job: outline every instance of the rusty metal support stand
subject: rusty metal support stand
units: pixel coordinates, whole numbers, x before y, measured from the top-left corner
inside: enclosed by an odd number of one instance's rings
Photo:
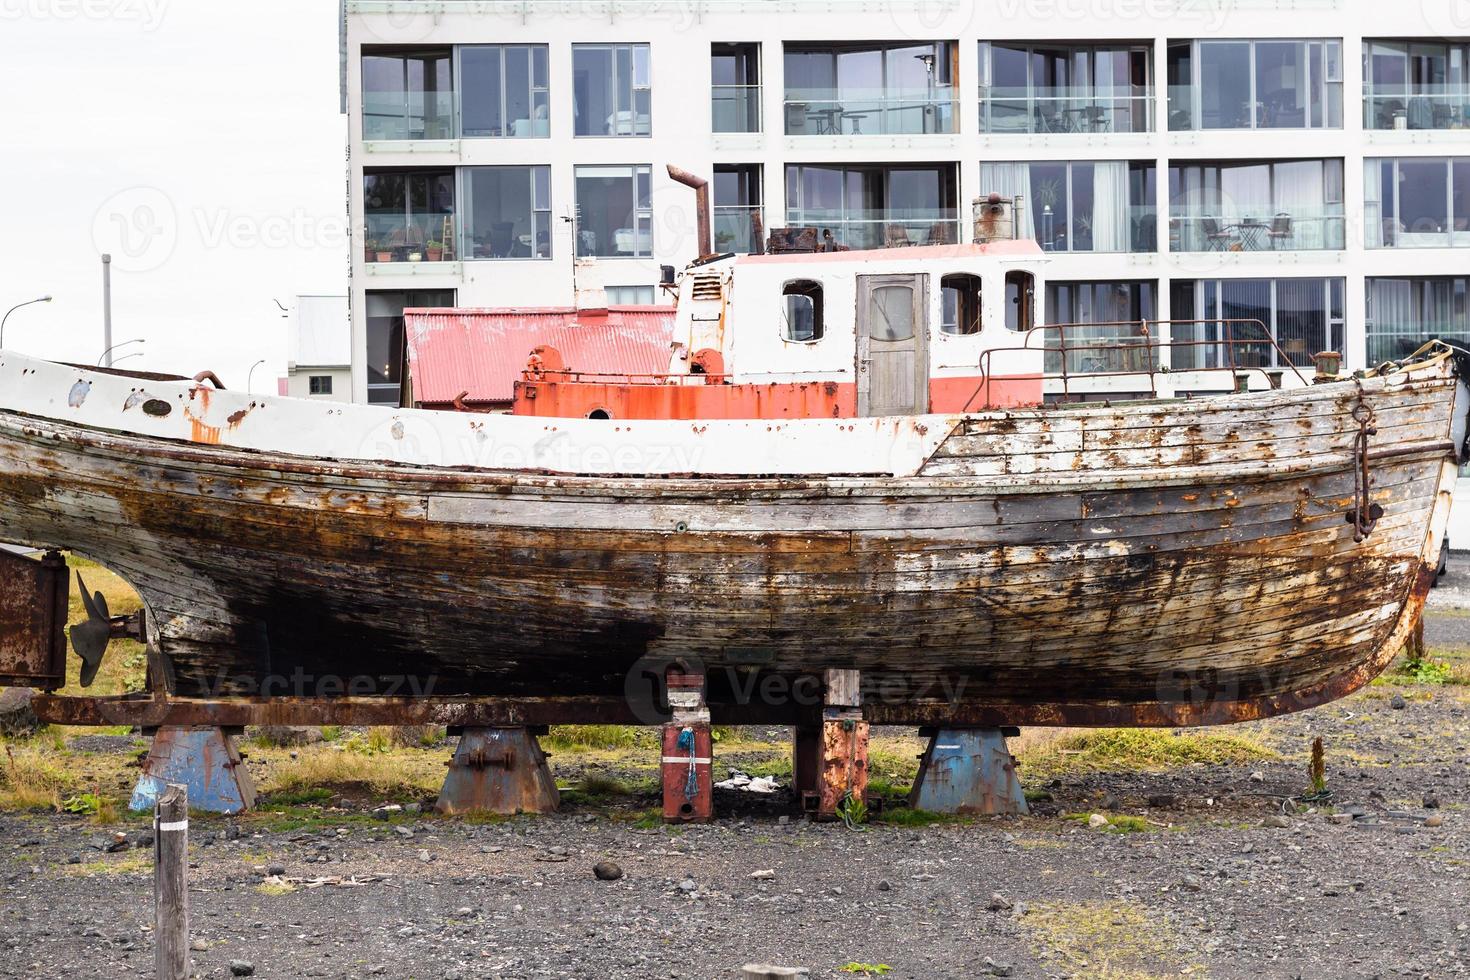
[[[961,814],[1027,814],[1029,810],[1016,770],[1016,763],[1007,746],[1006,739],[1020,734],[1017,727],[999,728],[923,728],[919,733],[929,739],[909,801],[911,807],[938,813]]]
[[[666,676],[667,696],[672,713],[671,720],[664,725],[662,735],[661,777],[663,794],[663,818],[667,823],[707,822],[713,819],[712,790],[712,744],[710,718],[704,695],[705,676],[671,669]]]
[[[803,813],[813,820],[824,821],[838,818],[847,799],[864,800],[868,783],[868,758],[869,724],[862,717],[859,670],[826,670],[824,674],[824,702],[819,723],[798,724],[794,732],[793,781],[797,798]]]
[[[559,806],[559,794],[537,736],[547,732],[544,727],[534,729],[522,726],[502,728],[472,727],[460,729],[458,744],[436,804],[438,813],[453,814],[480,811],[502,814],[555,812]]]
[[[231,814],[253,809],[256,789],[234,742],[240,730],[208,726],[162,727],[154,732],[150,749],[129,806],[134,811],[153,810],[169,784],[183,784],[187,789],[189,805],[194,810]]]

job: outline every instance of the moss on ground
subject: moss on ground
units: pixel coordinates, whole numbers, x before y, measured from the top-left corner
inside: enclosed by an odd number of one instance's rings
[[[1063,961],[1072,975],[1100,980],[1161,980],[1165,977],[1203,976],[1203,967],[1186,962],[1179,939],[1172,930],[1139,905],[1116,901],[1104,902],[1045,902],[1029,905],[1021,921],[1028,930],[1037,949]]]

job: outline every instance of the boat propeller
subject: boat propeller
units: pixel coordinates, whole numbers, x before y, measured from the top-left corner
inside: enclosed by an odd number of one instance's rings
[[[86,621],[71,627],[70,634],[73,648],[82,661],[80,682],[83,687],[89,687],[95,678],[113,633],[113,624],[105,597],[102,592],[90,593],[79,573],[78,580],[82,601],[88,617]]]

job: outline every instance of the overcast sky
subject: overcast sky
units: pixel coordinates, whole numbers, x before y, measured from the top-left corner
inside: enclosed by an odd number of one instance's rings
[[[113,252],[113,341],[147,338],[116,353],[145,352],[119,366],[188,374],[211,368],[232,388],[244,388],[249,367],[263,357],[267,363],[255,372],[254,390],[275,392],[275,378],[284,373],[287,324],[272,299],[291,307],[296,293],[346,293],[344,122],[339,114],[336,0],[254,0],[247,4],[194,0],[0,0],[0,306],[0,314],[21,301],[50,292],[54,302],[22,308],[9,317],[4,346],[50,358],[95,362],[103,348],[100,252]]]

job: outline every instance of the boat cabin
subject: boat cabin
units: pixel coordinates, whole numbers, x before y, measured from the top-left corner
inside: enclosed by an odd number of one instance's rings
[[[985,243],[710,257],[690,265],[670,288],[677,290],[677,310],[667,373],[639,377],[583,373],[552,346],[538,347],[515,393],[516,414],[556,417],[709,419],[891,416],[942,413],[1042,403],[1042,333],[1028,331],[1043,320],[1042,252],[1032,240],[999,239]]]

